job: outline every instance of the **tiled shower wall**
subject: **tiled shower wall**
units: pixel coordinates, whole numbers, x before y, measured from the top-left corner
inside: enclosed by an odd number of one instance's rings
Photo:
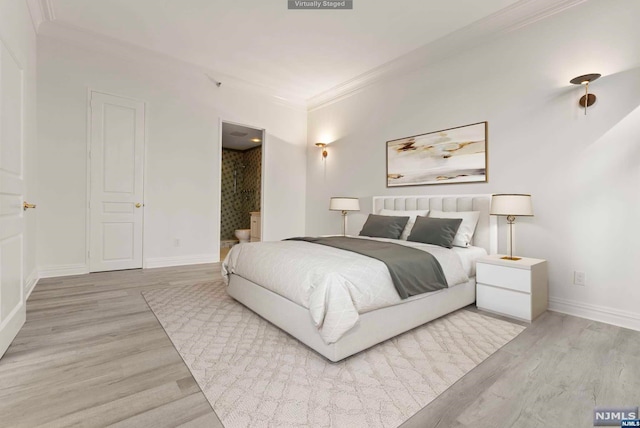
[[[246,167],[244,170],[243,183],[243,187],[246,197],[242,198],[244,212],[260,211],[261,195],[261,175],[262,153],[261,147],[257,147],[243,152],[244,156],[244,163]]]
[[[234,233],[235,229],[250,229],[250,211],[260,211],[261,189],[261,163],[262,151],[260,146],[246,151],[241,151],[226,149],[222,149],[222,177],[221,186],[222,190],[220,239],[236,239]],[[234,171],[237,171],[237,187],[234,192]],[[245,167],[241,168],[242,163]]]

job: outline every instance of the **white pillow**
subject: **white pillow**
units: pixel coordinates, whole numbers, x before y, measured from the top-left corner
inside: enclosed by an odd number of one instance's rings
[[[462,221],[454,239],[452,244],[455,246],[464,248],[469,247],[479,219],[480,213],[479,211],[458,212],[446,212],[435,210],[431,210],[428,217],[439,218],[448,218],[446,219],[458,218],[462,219]]]
[[[400,237],[401,240],[407,240],[415,223],[417,216],[427,216],[430,210],[407,210],[403,211],[399,210],[381,209],[378,215],[391,216],[401,216],[405,217],[408,216],[410,217]]]

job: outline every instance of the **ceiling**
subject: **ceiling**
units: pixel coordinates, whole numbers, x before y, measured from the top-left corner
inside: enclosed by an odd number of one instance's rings
[[[256,147],[261,146],[262,142],[250,141],[253,139],[257,139],[261,140],[263,132],[262,130],[229,123],[222,123],[222,146],[225,148],[239,150],[245,150]]]
[[[517,0],[354,0],[353,10],[287,10],[287,0],[118,0],[98,1],[76,0],[46,0],[50,18],[55,22],[83,29],[179,59],[242,80],[268,88],[274,93],[308,99],[422,46],[430,43],[514,4]]]

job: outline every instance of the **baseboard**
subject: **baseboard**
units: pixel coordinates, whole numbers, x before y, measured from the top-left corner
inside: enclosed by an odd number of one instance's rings
[[[38,274],[39,278],[46,278],[68,276],[85,274],[89,273],[89,267],[85,264],[68,264],[70,265],[46,266],[38,269]]]
[[[26,312],[23,308],[25,303],[22,300],[9,314],[5,314],[4,319],[0,324],[0,329],[3,333],[0,337],[0,358],[1,358],[26,321]]]
[[[145,269],[150,268],[154,268],[178,266],[198,264],[215,263],[219,261],[219,256],[212,254],[205,254],[203,255],[177,256],[175,257],[150,258],[145,260],[143,266]]]
[[[640,314],[635,312],[620,310],[614,308],[590,304],[554,297],[549,297],[549,310],[579,317],[610,324],[626,328],[640,331]]]
[[[143,264],[143,268],[155,268],[176,266],[211,263],[215,263],[219,261],[219,256],[212,254],[206,254],[202,255],[182,256],[145,259]],[[69,265],[47,266],[38,269],[37,279],[87,274],[89,273],[89,266],[85,264],[70,264]]]
[[[24,288],[25,286],[25,301],[27,300],[37,284],[39,277],[38,272],[35,268],[28,276],[25,281]]]

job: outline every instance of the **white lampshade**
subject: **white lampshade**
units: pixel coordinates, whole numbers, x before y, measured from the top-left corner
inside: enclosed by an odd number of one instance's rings
[[[531,195],[527,194],[494,194],[492,197],[490,215],[515,216],[533,216],[533,212],[531,199]]]
[[[330,210],[339,211],[359,211],[360,209],[359,202],[359,198],[341,197],[332,197],[330,200]]]

